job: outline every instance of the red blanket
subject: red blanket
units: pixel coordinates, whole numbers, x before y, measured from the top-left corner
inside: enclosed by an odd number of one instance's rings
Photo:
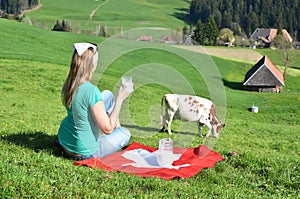
[[[196,148],[180,148],[174,147],[174,154],[182,154],[180,158],[176,162],[175,160],[173,164],[174,166],[178,165],[189,164],[191,165],[187,167],[182,167],[178,169],[160,168],[139,168],[129,165],[123,166],[133,161],[127,159],[122,156],[122,152],[137,149],[144,149],[152,152],[158,149],[147,146],[134,142],[127,147],[124,151],[117,152],[100,159],[101,158],[93,158],[85,160],[73,162],[76,166],[80,165],[105,170],[111,172],[111,171],[124,172],[144,177],[157,177],[165,179],[170,179],[178,177],[181,178],[188,178],[194,176],[204,168],[212,168],[218,161],[225,160],[222,156],[216,152],[213,151],[207,147],[202,145]]]

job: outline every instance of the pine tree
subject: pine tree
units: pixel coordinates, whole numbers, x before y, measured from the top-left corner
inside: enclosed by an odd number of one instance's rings
[[[222,27],[225,28],[231,28],[232,18],[232,16],[229,12],[225,11],[224,12],[224,13],[222,17]]]
[[[207,23],[209,16],[212,15],[216,21],[218,29],[227,28],[233,29],[235,33],[240,33],[243,37],[245,33],[249,37],[256,28],[275,28],[280,26],[288,31],[295,41],[300,39],[300,29],[300,0],[236,0],[192,0],[190,6],[190,20],[193,24],[197,24],[197,20],[201,20],[203,23]],[[237,30],[240,28],[241,26],[241,31]]]
[[[204,37],[205,39],[203,32],[204,34],[204,25],[201,20],[198,20],[196,28],[193,33],[192,38],[194,41],[201,45],[205,44],[204,43]]]
[[[208,20],[204,27],[205,42],[203,43],[206,45],[215,45],[217,40],[217,38],[219,34],[219,30],[213,16],[210,16],[208,19]]]

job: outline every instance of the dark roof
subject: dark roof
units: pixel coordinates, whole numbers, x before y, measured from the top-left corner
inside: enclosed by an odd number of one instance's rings
[[[252,33],[253,34],[249,37],[256,41],[259,40],[261,40],[265,42],[265,43],[269,43],[274,39],[277,34],[277,29],[263,28],[258,28]],[[282,33],[286,40],[287,41],[291,42],[293,41],[291,37],[287,31],[288,30],[282,29]]]
[[[260,39],[264,41],[265,42],[270,42],[270,29],[264,28],[257,28],[253,33],[251,36],[251,38],[255,40],[256,41]]]
[[[267,56],[263,56],[246,74],[245,76],[245,80],[243,84],[245,86],[249,86],[270,85],[278,83],[282,86],[284,85],[284,80],[282,72],[279,70]],[[257,77],[262,75],[266,75],[265,76],[259,77]]]

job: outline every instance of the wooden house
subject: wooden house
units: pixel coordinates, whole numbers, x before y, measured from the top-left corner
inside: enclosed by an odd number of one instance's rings
[[[263,56],[250,70],[246,73],[245,78],[243,85],[246,90],[262,92],[282,92],[282,89],[284,85],[284,80],[282,72],[279,70],[267,56]]]
[[[168,36],[162,35],[160,38],[160,43],[171,44],[175,44],[179,43],[174,36]]]
[[[252,34],[250,37],[253,41],[264,43],[267,47],[270,46],[270,45],[272,41],[276,36],[278,31],[277,29],[265,28],[257,28]],[[282,34],[283,36],[287,42],[291,42],[293,41],[290,35],[287,30],[283,29],[282,30]]]

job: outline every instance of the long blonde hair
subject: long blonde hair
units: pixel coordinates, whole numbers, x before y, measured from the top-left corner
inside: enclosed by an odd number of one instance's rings
[[[63,105],[69,108],[71,107],[72,98],[76,90],[79,86],[81,84],[84,82],[90,81],[95,67],[94,68],[93,57],[94,53],[95,53],[92,47],[89,47],[80,57],[78,54],[75,48],[75,50],[74,50],[71,63],[70,66],[69,72],[66,80],[62,88],[62,101]]]

